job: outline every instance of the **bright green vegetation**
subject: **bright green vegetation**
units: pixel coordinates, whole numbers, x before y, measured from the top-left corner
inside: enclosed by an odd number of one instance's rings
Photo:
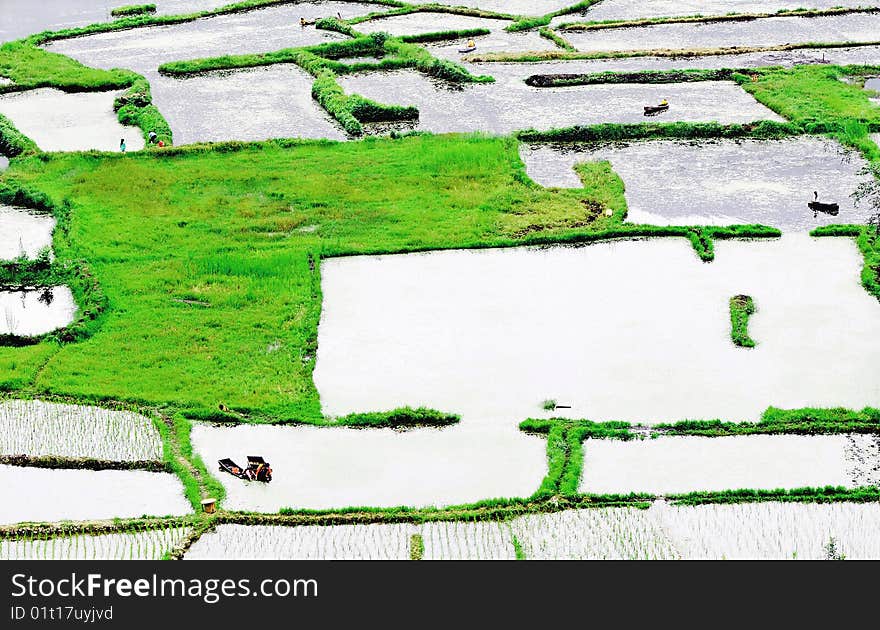
[[[577,497],[579,484],[583,470],[583,442],[587,439],[610,439],[623,440],[644,439],[647,431],[651,431],[651,436],[669,435],[713,437],[767,434],[805,434],[810,435],[852,433],[880,434],[880,409],[868,408],[858,411],[840,408],[834,409],[817,409],[811,408],[784,410],[771,407],[766,410],[759,422],[724,422],[720,420],[687,420],[672,424],[662,424],[640,428],[625,422],[598,422],[557,418],[547,419],[527,419],[518,426],[524,432],[547,435],[548,473],[534,498],[544,498],[552,496]],[[855,491],[835,489],[835,493],[858,494],[862,489]],[[640,500],[652,500],[651,495],[637,495]],[[822,496],[822,490],[809,489],[816,496]],[[799,496],[804,497],[807,493],[803,491]]]
[[[122,17],[155,13],[156,11],[156,4],[142,4],[140,5],[129,5],[111,9],[111,17]]]
[[[549,25],[552,19],[557,16],[586,11],[591,6],[602,0],[582,0],[570,6],[542,16],[530,17],[521,17],[519,20],[508,26],[506,30],[513,32],[526,30]]]
[[[6,455],[0,455],[0,465],[57,469],[110,470],[143,470],[151,472],[171,472],[171,468],[160,462],[147,460],[137,461],[126,461],[104,460],[92,458],[79,458],[48,456]]]
[[[569,51],[577,50],[570,43],[553,30],[547,27],[543,27],[539,29],[539,34],[543,37],[553,42],[557,47]]]
[[[808,488],[764,490],[754,490],[746,489],[715,492],[695,492],[684,494],[670,495],[666,497],[672,505],[687,505],[691,506],[713,504],[750,503],[768,501],[789,503],[793,502],[812,503],[851,502],[857,503],[866,502],[875,502],[880,500],[880,488],[871,486],[849,489],[842,487],[827,486],[819,488]]]
[[[416,136],[395,140],[368,140],[358,143],[302,142],[218,145],[212,150],[196,147],[122,156],[49,155],[16,160],[1,180],[17,190],[43,191],[53,212],[70,207],[69,220],[55,235],[57,264],[86,259],[110,306],[86,342],[60,346],[31,384],[36,390],[73,395],[87,400],[113,399],[151,404],[172,404],[188,410],[216,410],[220,404],[249,418],[323,422],[311,377],[321,301],[319,266],[322,257],[363,253],[390,253],[454,247],[481,247],[564,239],[599,239],[611,228],[618,235],[637,228],[621,224],[625,207],[622,184],[606,165],[586,167],[593,178],[583,190],[545,190],[526,178],[515,139],[472,136]],[[14,376],[3,371],[0,383]]]
[[[43,88],[53,88],[67,92],[85,92],[119,90],[127,88],[126,92],[116,100],[115,107],[119,121],[123,124],[139,127],[145,139],[152,130],[167,144],[172,143],[172,134],[169,126],[163,116],[153,104],[149,84],[146,79],[136,73],[125,70],[99,70],[87,67],[68,57],[46,51],[26,41],[8,43],[0,46],[0,76],[5,76],[13,80],[13,84],[0,86],[0,93]],[[21,134],[8,119],[0,115],[0,153],[11,157],[39,151],[36,144]]]
[[[873,13],[878,11],[876,7],[834,7],[827,9],[781,9],[774,13],[766,12],[732,13],[721,15],[700,15],[661,17],[627,20],[611,20],[565,23],[558,27],[564,30],[574,30],[578,31],[606,29],[611,28],[630,28],[661,24],[684,23],[702,23],[743,21],[779,17],[817,17],[859,13]]]
[[[740,347],[749,348],[755,347],[755,341],[749,336],[748,329],[749,317],[757,311],[753,300],[751,296],[743,295],[737,295],[730,298],[729,302],[731,326],[731,338],[734,344]]]
[[[514,534],[511,541],[514,548],[515,556],[516,560],[523,560],[527,559],[521,543],[518,538]]]
[[[286,49],[269,53],[218,57],[168,63],[160,66],[159,71],[170,76],[184,76],[216,70],[237,69],[286,63],[295,64],[315,77],[312,88],[312,97],[352,135],[363,134],[362,123],[411,120],[418,119],[418,108],[381,104],[355,94],[347,95],[337,80],[337,75],[366,70],[373,71],[412,68],[431,76],[455,83],[494,81],[491,77],[473,75],[460,65],[450,61],[433,57],[426,49],[402,38],[392,38],[383,33],[360,35],[344,24],[333,18],[325,18],[319,21],[319,26],[351,35],[354,39],[301,48]],[[382,59],[375,63],[344,64],[336,60],[351,56],[373,56]],[[425,35],[433,39],[453,38],[473,31],[452,31]]]
[[[410,538],[410,560],[422,560],[424,555],[424,540],[422,534],[412,534]]]

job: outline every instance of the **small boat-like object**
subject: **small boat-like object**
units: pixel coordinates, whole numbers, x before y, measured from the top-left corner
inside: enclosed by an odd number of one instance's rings
[[[659,114],[668,110],[670,105],[666,102],[662,102],[661,104],[655,105],[644,106],[644,116],[653,116]]]
[[[247,456],[248,465],[245,469],[238,465],[230,458],[226,458],[218,460],[219,470],[230,474],[240,479],[268,483],[272,480],[272,469],[268,462],[261,456]]]
[[[839,205],[836,203],[824,203],[818,201],[818,192],[814,190],[814,201],[808,202],[808,206],[814,213],[814,218],[816,218],[820,212],[833,216],[837,216],[839,213]]]
[[[473,52],[476,48],[476,44],[472,44],[458,49],[458,52],[462,54]]]

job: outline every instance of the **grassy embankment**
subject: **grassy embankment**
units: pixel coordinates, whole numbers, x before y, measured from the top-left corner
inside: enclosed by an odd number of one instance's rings
[[[612,28],[633,28],[664,24],[696,23],[701,24],[724,22],[750,21],[783,17],[799,17],[803,18],[820,17],[864,13],[875,13],[880,11],[877,7],[834,7],[825,9],[809,9],[805,8],[781,9],[776,12],[751,12],[710,15],[697,14],[684,16],[660,16],[651,18],[608,20],[562,23],[558,26],[559,30],[579,31],[602,30]]]
[[[749,317],[757,311],[752,297],[747,295],[737,295],[730,298],[729,304],[731,324],[731,338],[734,344],[740,347],[749,348],[755,347],[755,341],[749,336],[748,329]]]
[[[165,119],[153,104],[148,82],[141,75],[125,70],[104,71],[87,67],[68,57],[47,51],[26,40],[3,44],[0,48],[0,75],[10,78],[14,83],[0,86],[0,94],[42,88],[53,88],[66,92],[89,92],[119,90],[127,90],[116,101],[114,105],[119,121],[123,124],[139,127],[145,139],[152,130],[167,144],[172,143],[172,133]],[[18,131],[10,121],[0,116],[0,153],[12,157],[38,151],[36,145]]]

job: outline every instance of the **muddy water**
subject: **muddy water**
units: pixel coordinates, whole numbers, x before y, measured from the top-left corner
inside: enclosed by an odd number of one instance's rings
[[[502,31],[494,31],[488,35],[452,41],[426,45],[433,55],[455,61],[461,61],[468,53],[460,53],[469,41],[473,41],[477,47],[473,54],[482,54],[494,52],[526,52],[531,51],[554,50],[559,49],[554,43],[542,37],[535,31],[512,33]]]
[[[877,146],[880,147],[880,134],[872,134],[870,137]]]
[[[563,36],[580,51],[591,51],[649,49],[684,49],[741,46],[766,46],[790,43],[825,42],[876,42],[880,36],[880,13],[874,14],[853,14],[813,18],[785,17],[763,19],[744,22],[723,22],[692,24],[666,24],[634,28],[609,29],[594,31],[564,31]]]
[[[539,408],[545,398],[572,406],[552,413],[597,420],[625,420],[650,423],[691,418],[756,419],[770,404],[785,408],[877,405],[880,400],[880,304],[859,285],[863,260],[851,239],[817,238],[791,233],[778,240],[759,242],[715,242],[716,261],[702,264],[684,239],[612,242],[580,248],[518,249],[333,259],[322,264],[323,305],[315,377],[325,413],[340,414],[360,410],[423,405],[462,413],[469,418],[500,418],[505,426],[522,418],[548,415]],[[729,297],[741,292],[753,296],[758,309],[748,325],[758,346],[750,351],[735,347],[730,340]]]
[[[607,159],[625,183],[629,222],[662,225],[674,225],[758,223],[775,226],[785,231],[806,231],[832,223],[864,223],[872,212],[864,203],[858,208],[850,196],[865,178],[858,173],[868,164],[858,153],[844,150],[838,143],[821,138],[803,137],[779,141],[746,140],[693,142],[669,141],[621,143],[612,145],[579,144],[523,145],[520,153],[530,176],[541,185],[578,188],[582,185],[573,168],[575,163]],[[806,206],[814,191],[818,191],[822,200],[838,202],[840,215],[815,214]]]
[[[310,20],[333,15],[340,11],[345,18],[369,12],[373,8],[369,5],[339,2],[284,5],[243,13],[224,15],[171,26],[144,28],[101,34],[55,42],[47,46],[49,50],[70,56],[87,65],[106,69],[121,67],[144,73],[155,69],[167,62],[236,54],[268,52],[284,48],[310,45],[346,38],[340,34],[317,29],[313,26],[299,27],[300,16]]]
[[[386,17],[359,23],[353,27],[361,33],[386,32],[395,35],[413,35],[433,32],[482,28],[493,30],[501,30],[512,23],[508,20],[491,19],[445,13],[418,12],[416,13]]]
[[[873,78],[866,81],[864,87],[869,90],[872,90],[876,95],[871,96],[870,100],[876,104],[880,105],[880,78]]]
[[[15,207],[0,204],[0,260],[11,260],[23,254],[29,258],[33,258],[41,249],[52,246],[52,232],[55,226],[55,221],[53,217],[45,213],[38,213],[25,208]]]
[[[419,128],[435,132],[484,131],[495,133],[504,133],[527,128],[546,129],[582,124],[644,122],[643,106],[666,98],[677,104],[661,119],[665,121],[716,121],[724,123],[744,122],[765,119],[781,120],[733,83],[725,82],[655,85],[599,85],[558,88],[531,88],[518,79],[499,80],[495,83],[457,86],[432,80],[417,72],[408,70],[388,73],[359,74],[342,77],[340,82],[348,93],[356,93],[375,100],[405,105],[416,105],[420,111]]]
[[[586,440],[584,444],[584,469],[579,492],[598,494],[640,492],[663,494],[697,491],[718,491],[744,488],[763,489],[838,486],[852,487],[855,474],[850,442],[847,436],[754,435],[716,438],[692,437],[663,437],[641,441]],[[861,441],[872,436],[857,436]]]
[[[447,505],[494,497],[528,496],[536,491],[546,471],[545,440],[519,432],[514,418],[501,423],[463,421],[461,425],[443,429],[420,429],[404,432],[387,429],[362,429],[281,426],[195,427],[193,431],[194,447],[208,463],[228,456],[241,463],[248,453],[259,453],[272,464],[274,480],[269,484],[245,482],[226,474],[217,474],[227,490],[226,507],[273,512],[283,507],[323,509],[348,506]]]
[[[312,77],[291,63],[242,71],[205,74],[183,79],[156,76],[151,84],[154,101],[172,128],[176,144],[228,140],[259,140],[286,137],[345,139],[347,135],[311,96]]]
[[[462,6],[513,15],[536,16],[544,15],[568,7],[574,3],[569,0],[434,0],[430,1],[424,0],[417,0],[411,4],[436,4],[452,6]]]
[[[31,336],[43,334],[65,326],[72,322],[77,307],[69,288],[61,286],[42,289],[29,289],[22,291],[0,290],[0,334],[12,334],[22,336]]]
[[[121,125],[112,107],[118,92],[67,93],[53,89],[46,88],[0,95],[0,114],[7,116],[22,133],[34,140],[43,151],[76,151],[96,149],[106,151],[119,151],[120,139],[125,139],[128,151],[136,151],[144,148],[144,142],[140,129]]]
[[[828,9],[836,7],[853,7],[876,6],[878,2],[870,0],[648,0],[603,0],[583,12],[566,15],[554,19],[553,23],[581,21],[626,20],[643,18],[690,15],[723,15],[731,13],[771,13],[785,9]]]
[[[0,155],[0,171],[2,171],[8,168],[9,164],[9,160],[7,157]]]
[[[163,516],[168,515],[181,515],[191,512],[191,507],[184,497],[181,482],[172,474],[137,471],[104,471],[25,468],[0,465],[0,480],[4,488],[4,499],[0,504],[0,522],[5,524],[29,521],[36,522],[49,522],[65,520],[84,520],[139,517],[143,515]]]

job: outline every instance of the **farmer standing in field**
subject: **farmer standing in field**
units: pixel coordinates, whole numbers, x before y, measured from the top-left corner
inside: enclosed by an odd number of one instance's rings
[[[122,153],[126,153],[126,147],[127,149],[125,140],[124,138],[120,140],[120,150]]]

